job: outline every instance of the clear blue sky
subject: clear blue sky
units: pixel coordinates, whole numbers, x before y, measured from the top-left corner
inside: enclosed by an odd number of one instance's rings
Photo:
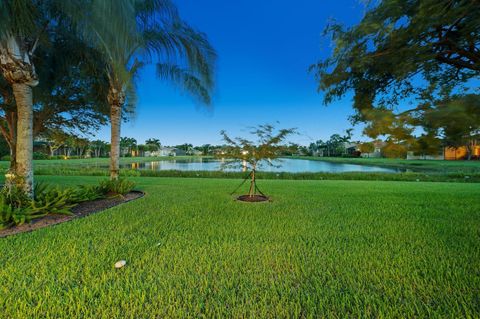
[[[279,127],[297,127],[302,135],[292,138],[296,143],[307,144],[314,140],[327,138],[334,133],[341,133],[350,126],[347,117],[353,113],[350,97],[325,107],[321,94],[317,93],[315,80],[307,70],[309,66],[330,53],[331,45],[328,39],[322,37],[322,32],[331,17],[348,25],[359,22],[363,12],[363,5],[357,0],[299,0],[295,1],[279,0],[175,0],[183,19],[206,34],[218,53],[217,84],[213,107],[209,110],[197,105],[187,96],[170,86],[157,80],[152,66],[145,68],[138,82],[139,99],[135,118],[122,126],[122,136],[135,137],[140,144],[150,137],[159,138],[163,145],[171,145],[189,142],[195,145],[222,143],[218,131],[225,129],[233,135],[242,135],[246,127],[258,124],[280,122]],[[109,128],[103,128],[97,136],[105,140],[109,140]],[[354,137],[361,138],[358,128]]]

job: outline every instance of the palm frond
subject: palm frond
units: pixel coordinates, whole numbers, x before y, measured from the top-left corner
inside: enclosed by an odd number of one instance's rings
[[[158,77],[165,80],[170,82],[187,93],[192,96],[200,102],[206,105],[211,105],[211,96],[209,88],[207,87],[202,79],[198,77],[188,69],[182,68],[180,66],[169,63],[165,64],[158,63],[156,66],[156,72]]]

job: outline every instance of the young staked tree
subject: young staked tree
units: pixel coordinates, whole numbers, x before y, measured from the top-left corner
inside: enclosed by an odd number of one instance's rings
[[[269,124],[263,124],[251,129],[250,134],[257,137],[255,141],[240,137],[232,138],[227,135],[226,131],[222,130],[221,134],[226,144],[222,151],[216,156],[228,160],[224,162],[224,167],[243,167],[249,170],[250,185],[248,195],[250,197],[254,197],[258,189],[256,182],[256,172],[259,167],[264,164],[272,166],[276,166],[273,162],[285,151],[289,148],[285,143],[287,138],[291,135],[296,133],[296,129],[293,128],[276,130],[274,126]]]
[[[121,122],[125,115],[133,111],[135,104],[135,82],[141,69],[146,65],[152,63],[156,64],[157,76],[162,80],[166,80],[176,85],[204,104],[210,104],[213,85],[213,73],[216,57],[216,53],[203,34],[198,32],[181,20],[176,8],[169,0],[132,0],[131,6],[125,9],[130,10],[127,19],[119,32],[103,32],[96,37],[92,37],[92,42],[101,50],[106,58],[105,68],[110,87],[107,97],[110,108],[111,136],[110,169],[110,179],[117,179],[119,172],[120,140]],[[110,30],[109,23],[104,17],[99,17],[90,26],[97,30]],[[112,13],[118,10],[117,3],[105,3],[111,6]]]

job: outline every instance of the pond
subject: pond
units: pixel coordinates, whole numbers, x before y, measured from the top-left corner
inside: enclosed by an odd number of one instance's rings
[[[272,162],[276,166],[262,165],[257,171],[272,172],[288,172],[292,173],[309,172],[328,172],[332,173],[353,172],[372,172],[395,173],[400,172],[400,170],[375,166],[371,166],[352,164],[334,163],[322,161],[295,159],[282,159]],[[123,164],[120,168],[125,168],[143,170],[151,170],[155,171],[166,170],[195,171],[217,171],[221,170],[223,161],[216,159],[209,159],[196,158],[192,159],[166,160],[138,163]],[[235,168],[227,168],[226,171],[243,171],[242,166]]]

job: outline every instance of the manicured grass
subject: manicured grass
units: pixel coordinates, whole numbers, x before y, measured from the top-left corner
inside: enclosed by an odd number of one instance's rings
[[[255,176],[259,179],[279,179],[302,180],[363,180],[386,181],[414,181],[451,182],[476,183],[480,182],[480,173],[422,173],[412,172],[392,173],[370,172],[353,172],[335,173],[313,172],[297,173],[281,172],[277,173],[273,172],[257,172]],[[245,178],[248,173],[242,172],[213,171],[191,171],[169,170],[147,170],[121,169],[119,175],[129,177],[182,177],[205,178],[234,178],[241,179]],[[35,171],[35,175],[52,175],[75,176],[109,176],[109,172],[106,168],[76,165],[78,166],[58,166],[38,167]]]
[[[304,181],[264,180],[258,185],[274,200],[270,203],[247,204],[233,201],[229,194],[241,181],[226,179],[135,178],[140,188],[148,194],[143,198],[83,219],[0,240],[0,318],[32,318],[36,317],[75,318],[254,317],[258,318],[305,317],[399,317],[422,317],[455,318],[480,316],[480,209],[478,184],[381,182],[361,181]],[[49,177],[38,178],[45,181],[64,184],[84,184],[98,181],[98,177]],[[121,258],[128,261],[123,269],[115,270],[112,265]]]
[[[110,159],[106,157],[101,158],[91,158],[75,159],[71,159],[63,160],[65,159],[39,160],[34,160],[35,167],[66,167],[85,166],[83,167],[92,166],[100,166],[104,167],[109,165]],[[120,164],[139,163],[164,160],[170,160],[174,159],[179,160],[185,159],[200,158],[208,158],[204,156],[164,156],[160,157],[120,157]],[[7,161],[0,161],[0,168],[9,168],[9,162]]]
[[[469,161],[463,160],[454,161],[438,160],[411,160],[399,159],[377,158],[352,158],[330,157],[318,157],[303,156],[299,157],[292,157],[294,158],[307,159],[332,162],[337,163],[341,163],[356,164],[378,166],[394,168],[407,169],[415,171],[447,173],[480,173],[480,160],[474,160]]]

